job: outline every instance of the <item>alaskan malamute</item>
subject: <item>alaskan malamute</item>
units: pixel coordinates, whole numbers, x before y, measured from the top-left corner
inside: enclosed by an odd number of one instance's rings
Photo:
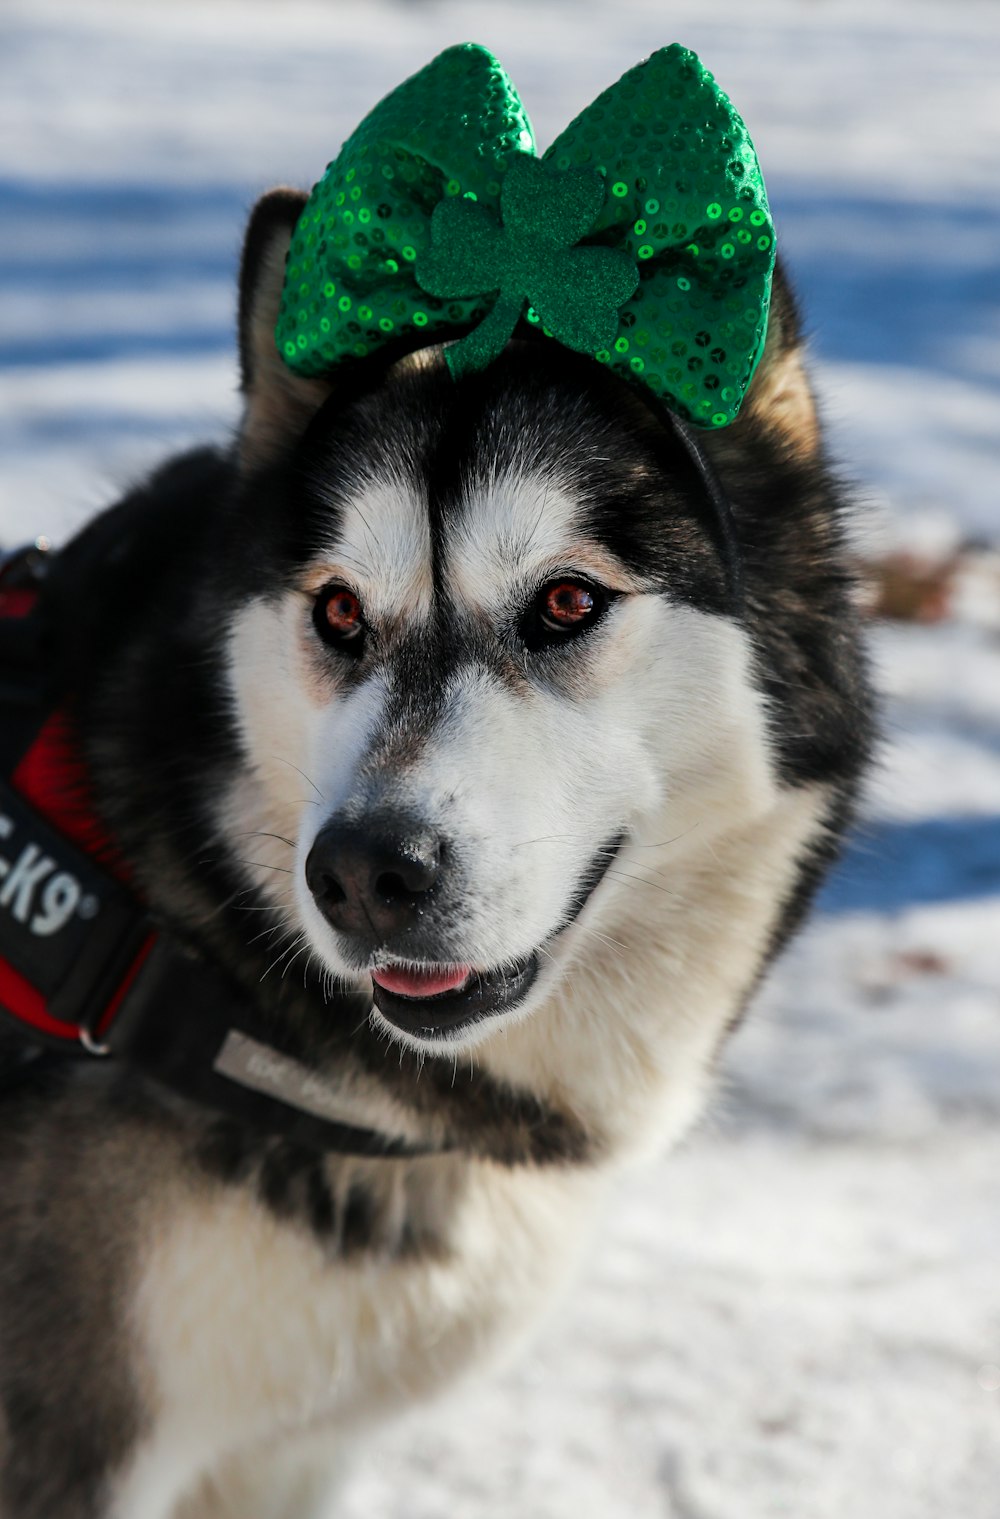
[[[766,349],[739,420],[698,440],[636,387],[526,328],[484,372],[453,381],[438,348],[358,361],[332,380],[296,378],[281,362],[273,337],[288,241],[306,197],[282,190],[256,206],[245,247],[240,304],[245,417],[235,446],[179,457],[86,529],[56,559],[38,591],[50,688],[68,700],[100,859],[125,882],[173,959],[146,1008],[137,1060],[101,1058],[103,1024],[85,1029],[90,1056],[23,1064],[0,1100],[0,1443],[3,1519],[307,1519],[322,1512],[345,1452],[377,1420],[436,1391],[531,1323],[574,1253],[619,1166],[677,1139],[701,1109],[719,1050],[834,855],[869,748],[869,704],[841,524],[843,495],[827,465],[787,281],[778,267]],[[15,870],[10,827],[1,842],[13,913],[46,885],[39,844]],[[51,890],[40,923],[87,905],[65,885]],[[222,1022],[226,1037],[198,1051],[199,1030]]]

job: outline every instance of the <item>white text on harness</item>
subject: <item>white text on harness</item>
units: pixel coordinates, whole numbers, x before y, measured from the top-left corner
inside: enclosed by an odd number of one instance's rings
[[[48,937],[63,928],[80,904],[83,889],[75,876],[62,869],[34,843],[29,842],[22,847],[18,855],[12,860],[0,855],[0,906],[10,912],[14,919],[28,926],[31,933],[40,937]],[[8,839],[14,831],[14,821],[0,812],[0,839]]]

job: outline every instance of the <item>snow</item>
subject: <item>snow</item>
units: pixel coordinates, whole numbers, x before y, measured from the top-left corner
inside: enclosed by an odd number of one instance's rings
[[[994,592],[979,590],[937,625],[879,624],[871,638],[885,709],[885,741],[859,833],[808,928],[781,961],[728,1050],[718,1097],[707,1120],[677,1155],[621,1182],[578,1282],[520,1363],[407,1420],[346,1486],[341,1519],[492,1519],[523,1512],[535,1519],[844,1519],[996,1519],[1000,1474],[1000,626]],[[941,6],[916,0],[720,3],[580,0],[292,3],[7,0],[0,10],[0,542],[45,529],[59,539],[171,447],[224,433],[236,415],[232,291],[242,223],[254,196],[273,182],[309,184],[380,93],[445,44],[472,36],[497,50],[520,85],[543,144],[602,88],[652,47],[678,39],[695,47],[743,109],[761,153],[782,240],[810,320],[816,377],[839,453],[860,489],[859,543],[946,551],[971,538],[999,541],[995,463],[1000,405],[1000,9],[979,0]]]

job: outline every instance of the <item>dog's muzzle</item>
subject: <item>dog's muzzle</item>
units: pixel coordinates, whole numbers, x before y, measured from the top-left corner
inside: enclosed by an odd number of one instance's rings
[[[305,878],[318,908],[358,961],[371,966],[373,1002],[384,1019],[411,1037],[428,1041],[454,1038],[470,1026],[512,1009],[523,1001],[537,978],[543,945],[526,955],[491,969],[433,958],[433,909],[440,905],[449,883],[450,852],[447,843],[433,831],[400,814],[382,814],[359,823],[335,818],[321,829],[306,860]],[[596,851],[590,866],[577,881],[560,924],[546,939],[547,945],[575,921],[605,875],[625,840],[620,834]]]

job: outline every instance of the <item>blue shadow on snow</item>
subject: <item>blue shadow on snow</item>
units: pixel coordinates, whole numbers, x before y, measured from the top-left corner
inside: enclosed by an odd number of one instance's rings
[[[831,915],[865,911],[890,912],[921,905],[1000,896],[1000,816],[969,816],[901,822],[872,822],[852,837],[838,866],[817,899],[818,910]]]

